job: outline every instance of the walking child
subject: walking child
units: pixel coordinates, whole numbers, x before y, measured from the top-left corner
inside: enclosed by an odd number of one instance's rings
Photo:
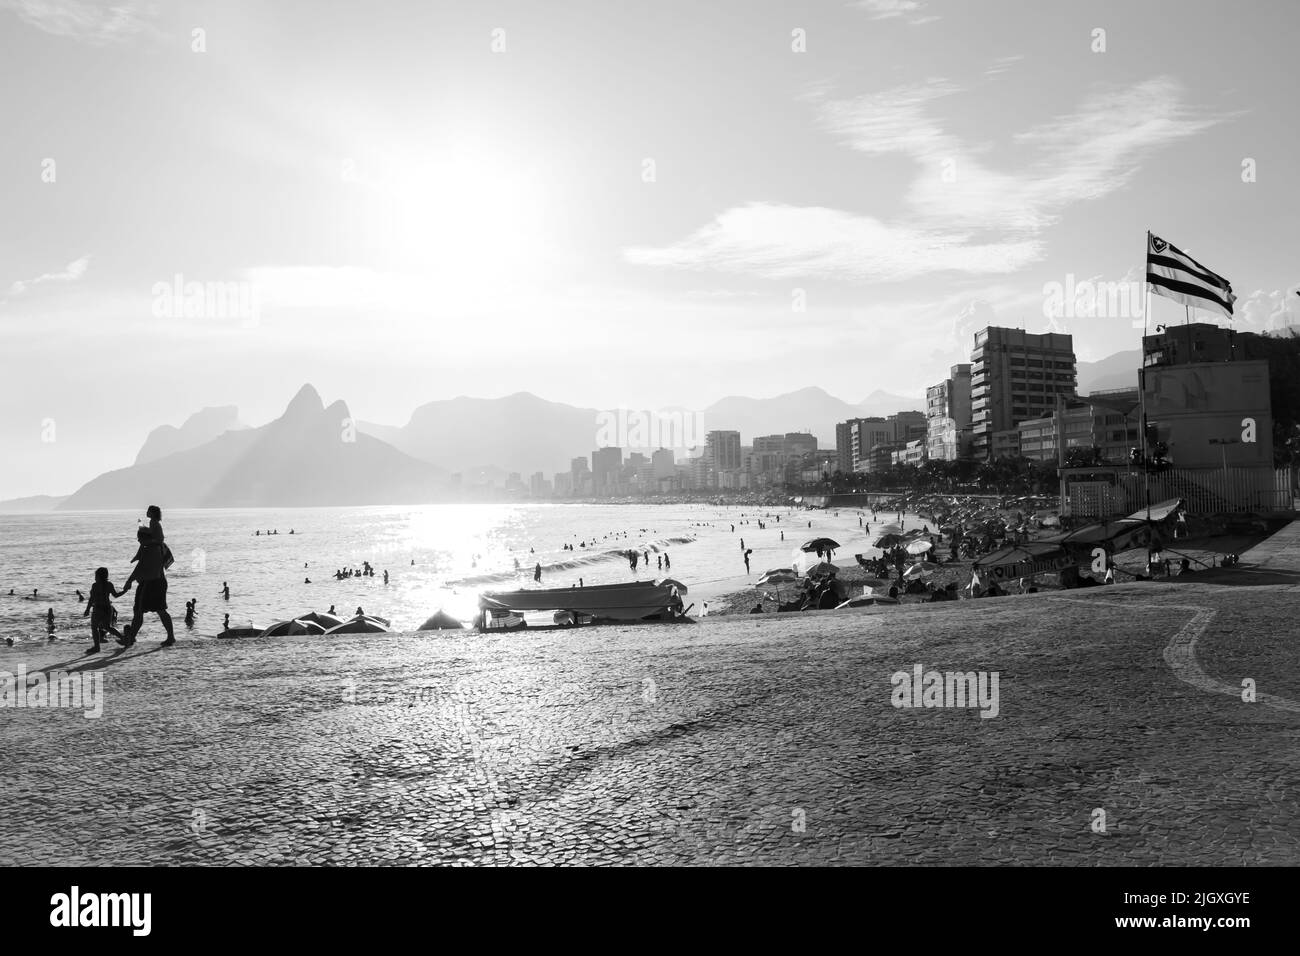
[[[107,633],[111,633],[121,640],[123,635],[114,626],[118,614],[112,603],[112,597],[120,597],[127,592],[117,590],[109,580],[107,567],[96,568],[94,582],[91,586],[83,616],[89,616],[93,643],[87,654],[98,653]]]

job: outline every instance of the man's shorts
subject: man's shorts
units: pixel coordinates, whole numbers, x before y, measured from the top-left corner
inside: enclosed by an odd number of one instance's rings
[[[135,599],[135,611],[142,613],[158,613],[167,611],[167,581],[165,577],[139,583]]]

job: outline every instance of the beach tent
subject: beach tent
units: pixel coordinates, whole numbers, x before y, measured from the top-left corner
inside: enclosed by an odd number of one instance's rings
[[[1147,546],[1150,542],[1154,522],[1149,523],[1143,519],[1122,518],[1115,520],[1090,524],[1072,531],[1053,536],[1049,541],[1057,544],[1073,554],[1082,556],[1099,547],[1113,553]]]
[[[1180,498],[1166,500],[1152,505],[1150,509],[1142,508],[1128,516],[1129,520],[1149,520],[1153,522],[1161,522],[1176,514],[1178,510],[1185,506],[1185,500]]]
[[[464,628],[464,624],[459,620],[444,611],[439,609],[424,622],[417,630],[421,631],[442,630],[446,629],[459,630]]]
[[[682,583],[674,579],[666,578],[658,582],[658,586],[675,588],[679,594],[684,595],[688,593],[688,587]]]
[[[1028,542],[1023,544],[1007,546],[979,558],[974,562],[973,570],[982,577],[995,582],[1033,576],[1037,574],[1058,572],[1076,563],[1069,552],[1059,544],[1043,542]]]

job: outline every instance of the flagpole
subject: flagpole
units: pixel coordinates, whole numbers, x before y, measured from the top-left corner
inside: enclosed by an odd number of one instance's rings
[[[1150,281],[1144,278],[1145,299],[1144,304],[1144,322],[1143,341],[1141,349],[1141,366],[1139,371],[1141,408],[1140,415],[1140,463],[1143,469],[1144,489],[1147,511],[1147,520],[1150,521],[1149,468],[1147,458],[1147,417],[1145,403],[1145,380],[1146,364],[1145,339],[1149,325]],[[1146,259],[1150,255],[1151,234],[1148,229],[1147,249],[1145,254],[1143,267],[1145,275]]]

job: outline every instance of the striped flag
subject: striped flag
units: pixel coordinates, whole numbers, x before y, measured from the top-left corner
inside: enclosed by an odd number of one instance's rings
[[[1148,232],[1147,279],[1151,291],[1193,308],[1200,308],[1218,312],[1232,318],[1235,298],[1230,283],[1166,241]]]

